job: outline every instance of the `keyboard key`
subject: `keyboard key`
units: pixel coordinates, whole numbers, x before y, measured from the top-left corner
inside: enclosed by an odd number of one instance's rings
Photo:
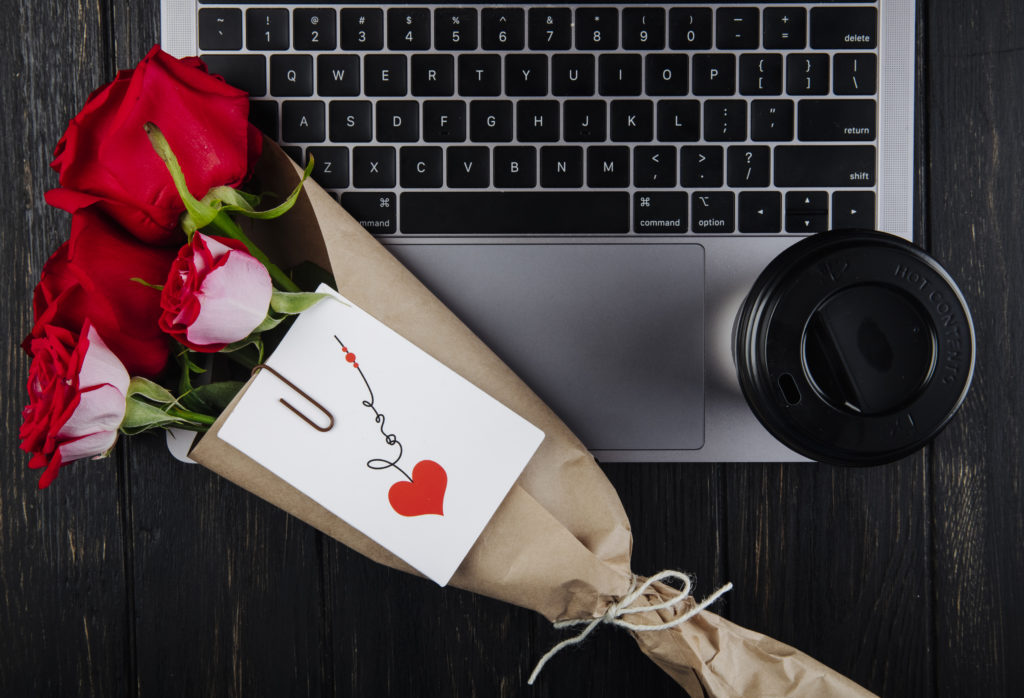
[[[387,28],[388,48],[394,51],[423,51],[430,48],[431,33],[430,22],[430,10],[421,8],[410,9],[406,8],[392,8],[387,11],[388,24]]]
[[[772,191],[744,191],[739,193],[738,202],[738,229],[740,233],[781,233],[781,193]]]
[[[322,101],[302,100],[304,101],[286,101],[282,103],[281,118],[283,140],[292,143],[318,143],[326,140],[326,130],[325,107]]]
[[[669,146],[639,146],[634,149],[633,178],[633,186],[646,188],[669,187],[674,187],[677,180],[676,148]]]
[[[763,16],[763,44],[766,49],[803,49],[806,45],[806,9],[797,7],[787,7],[785,8],[765,8]]]
[[[648,100],[616,100],[610,103],[610,130],[611,140],[615,142],[650,142],[653,138],[653,103]]]
[[[379,9],[341,9],[341,46],[343,50],[355,51],[378,50],[383,49],[384,20],[383,11]]]
[[[545,146],[540,149],[540,178],[541,186],[545,188],[580,188],[583,184],[583,148],[578,146]]]
[[[716,48],[728,50],[737,49],[755,49],[759,47],[760,37],[760,25],[759,10],[755,8],[746,8],[727,7],[716,10]]]
[[[717,146],[684,146],[681,150],[680,158],[681,172],[680,180],[683,187],[696,188],[721,187],[723,183],[723,176],[724,168],[722,147]]]
[[[407,64],[406,57],[402,55],[367,55],[364,60],[364,91],[367,96],[405,96],[407,92]]]
[[[552,57],[552,94],[556,96],[590,96],[594,94],[595,88],[595,60],[592,54],[560,54]]]
[[[679,96],[686,95],[688,90],[688,58],[686,54],[676,53],[667,54],[663,53],[650,53],[645,57],[646,94],[652,96]]]
[[[203,51],[240,50],[243,44],[242,12],[238,9],[218,8],[205,8],[198,11],[198,39],[199,49]]]
[[[751,139],[755,141],[791,141],[794,137],[794,102],[790,100],[753,100],[750,106],[750,119]]]
[[[627,8],[622,11],[622,47],[629,50],[659,50],[665,47],[665,12],[663,8],[651,7]]]
[[[513,137],[513,118],[512,102],[508,100],[478,100],[470,102],[470,140],[476,142],[510,142]]]
[[[397,229],[396,216],[398,208],[395,194],[391,192],[356,192],[349,191],[342,193],[340,202],[343,208],[366,229],[374,235],[395,233]]]
[[[629,186],[630,174],[630,155],[629,148],[622,146],[592,146],[587,148],[587,186],[594,188],[624,188]]]
[[[798,139],[802,141],[873,141],[876,137],[876,101],[866,99],[824,99],[822,100],[801,100],[798,106]]]
[[[688,219],[687,211],[688,197],[684,192],[651,192],[639,191],[633,194],[633,231],[640,234],[659,233],[687,233]]]
[[[735,199],[734,192],[718,191],[716,192],[695,192],[692,197],[692,230],[696,233],[732,233],[735,228]]]
[[[786,92],[790,95],[827,95],[829,90],[829,58],[827,54],[794,54],[787,55],[786,68]]]
[[[395,187],[396,156],[394,147],[371,146],[353,147],[353,160],[352,175],[353,185],[357,188],[367,188],[386,189]]]
[[[329,54],[317,56],[317,93],[322,96],[358,96],[360,92],[360,68],[359,57],[354,55],[345,55]]]
[[[753,95],[757,96],[780,95],[782,91],[782,54],[744,54],[740,56],[739,69],[739,92],[743,95]]]
[[[493,149],[493,183],[496,188],[531,188],[537,185],[537,156],[536,149],[531,146],[498,146]]]
[[[786,204],[786,231],[793,233],[809,233],[822,232],[828,228],[828,193],[812,191],[810,192],[787,192],[785,200]]]
[[[560,124],[559,120],[560,106],[556,100],[519,100],[516,105],[516,121],[517,139],[522,142],[554,142],[559,140],[560,130]]]
[[[441,147],[433,146],[407,146],[401,148],[399,157],[400,163],[399,167],[400,183],[403,188],[440,188],[443,183],[443,151]]]
[[[876,148],[870,145],[786,145],[774,147],[774,184],[778,187],[870,187],[875,186]]]
[[[297,97],[313,95],[313,61],[312,56],[299,54],[278,54],[270,57],[270,81],[271,95],[276,96]]]
[[[736,188],[766,187],[770,185],[771,170],[770,165],[770,148],[766,146],[730,146],[727,150],[727,183],[729,187]]]
[[[521,50],[525,44],[525,18],[524,11],[520,8],[486,8],[481,11],[481,45],[485,50],[506,51]]]
[[[455,88],[455,78],[454,59],[451,55],[441,54],[418,54],[411,57],[411,91],[414,96],[453,96]]]
[[[522,55],[506,55],[505,60],[505,94],[512,96],[546,96],[548,92],[548,81],[547,56],[538,54],[526,54]]]
[[[711,48],[712,42],[712,12],[710,8],[674,8],[669,10],[669,26],[668,35],[670,48],[676,50],[707,50]]]
[[[546,235],[604,234],[623,234],[629,231],[629,196],[627,192],[524,192],[406,192],[400,195],[400,211],[403,234],[468,234],[501,235],[537,234]]]
[[[413,142],[419,140],[419,103],[415,101],[380,101],[376,102],[376,110],[375,131],[377,140],[381,142]]]
[[[501,56],[493,55],[463,54],[458,56],[458,86],[459,94],[463,96],[498,96],[501,91]]]
[[[528,12],[528,19],[529,31],[528,42],[530,50],[567,50],[571,48],[572,26],[571,10],[567,8],[531,8]]]
[[[269,50],[276,51],[289,49],[290,36],[288,11],[284,9],[246,9],[246,48],[255,51]]]
[[[575,46],[577,50],[611,50],[618,47],[618,11],[614,8],[595,8],[579,8],[575,10]]]
[[[346,101],[336,100],[329,103],[329,118],[330,140],[334,142],[350,143],[369,142],[372,138],[371,102],[367,101]]]
[[[813,49],[874,49],[877,45],[877,7],[818,7],[811,10],[810,44]]]
[[[423,140],[429,142],[463,142],[466,138],[466,106],[464,102],[455,100],[439,100],[435,101],[424,101],[423,106]]]
[[[712,95],[723,96],[734,95],[736,88],[736,63],[734,54],[698,54],[693,56],[693,94],[698,95]]]
[[[464,50],[473,50],[477,48],[477,10],[470,8],[436,8],[434,18],[434,49],[455,51]]]
[[[664,142],[693,142],[700,140],[700,102],[696,100],[660,100],[657,105],[657,140]]]
[[[314,180],[326,189],[346,189],[349,185],[349,152],[347,147],[335,146],[314,146],[307,149],[307,157],[311,157],[314,162],[314,168],[312,174]]]
[[[614,53],[600,55],[598,62],[598,93],[603,96],[631,96],[640,94],[642,85],[642,60],[640,54],[623,54]]]
[[[269,100],[250,100],[249,121],[270,138],[274,140],[279,140],[278,127],[279,129],[279,111],[277,102]]]
[[[832,194],[832,229],[840,229],[857,228],[871,230],[875,229],[875,194],[871,191],[837,191]]]
[[[708,141],[744,141],[747,137],[746,102],[741,100],[706,100],[704,104],[704,138]]]
[[[250,97],[261,97],[267,95],[267,59],[261,55],[211,55],[205,54],[201,56],[210,72],[221,76],[231,85],[248,93]]]
[[[336,13],[333,9],[325,8],[313,9],[303,8],[294,10],[293,17],[294,24],[293,31],[293,47],[299,50],[322,51],[333,51],[338,47]]]
[[[446,152],[447,160],[446,171],[448,188],[485,188],[489,186],[490,166],[490,149],[484,146],[456,146],[447,148]]]
[[[874,53],[835,54],[833,61],[833,92],[838,95],[874,95],[877,90],[877,57]]]
[[[604,141],[607,134],[607,120],[606,105],[604,101],[594,100],[570,100],[563,103],[563,134],[564,140],[569,142]]]

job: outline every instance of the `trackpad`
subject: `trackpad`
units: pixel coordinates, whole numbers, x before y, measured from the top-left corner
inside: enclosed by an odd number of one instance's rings
[[[482,339],[564,420],[590,450],[646,450],[699,449],[704,442],[704,250],[697,244],[487,244],[390,245],[389,249]]]

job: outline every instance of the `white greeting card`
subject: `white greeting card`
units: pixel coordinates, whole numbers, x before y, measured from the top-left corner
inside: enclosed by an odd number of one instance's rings
[[[221,428],[219,436],[441,585],[447,583],[543,439],[543,432],[360,309],[323,286],[320,291],[334,294],[300,315]]]

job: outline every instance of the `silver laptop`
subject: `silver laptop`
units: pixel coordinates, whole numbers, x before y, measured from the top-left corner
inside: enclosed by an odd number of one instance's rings
[[[175,56],[200,55],[211,69],[252,95],[251,119],[299,160],[315,156],[315,178],[441,298],[527,382],[603,461],[802,461],[767,433],[750,411],[739,389],[730,342],[737,308],[757,275],[774,256],[798,239],[828,229],[865,226],[912,238],[915,1],[627,4],[489,3],[292,3],[162,0],[162,46]]]

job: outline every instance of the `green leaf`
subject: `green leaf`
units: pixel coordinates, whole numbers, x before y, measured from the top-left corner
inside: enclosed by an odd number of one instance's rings
[[[223,208],[229,210],[236,210],[254,211],[254,205],[259,203],[260,197],[248,194],[227,186],[218,186],[211,189],[204,198],[203,201],[213,205],[217,203],[224,203]]]
[[[308,309],[324,298],[334,298],[334,296],[325,293],[307,292],[286,292],[274,290],[271,298],[270,307],[272,311],[288,315],[298,314]]]
[[[130,399],[136,396],[140,396],[154,403],[161,404],[173,404],[178,401],[170,391],[148,379],[136,376],[131,378],[129,385],[127,396]]]
[[[176,426],[179,420],[167,413],[159,407],[147,402],[130,398],[127,402],[126,414],[120,428],[121,432],[128,435],[134,435],[152,429]]]
[[[207,407],[207,411],[218,413],[225,409],[230,402],[244,385],[243,381],[221,381],[197,387],[192,391],[191,395]]]
[[[228,211],[236,212],[248,217],[263,220],[276,218],[282,215],[292,208],[296,202],[306,179],[310,177],[314,164],[314,159],[310,157],[302,177],[299,182],[285,201],[276,207],[263,211],[247,210],[236,206],[226,205],[223,210]]]
[[[191,219],[189,227],[193,225],[198,229],[202,228],[211,223],[218,213],[217,209],[196,199],[189,190],[179,163],[169,144],[157,126],[151,122],[147,122],[143,127],[154,149],[164,162],[171,176],[177,191],[186,209],[188,215]]]

